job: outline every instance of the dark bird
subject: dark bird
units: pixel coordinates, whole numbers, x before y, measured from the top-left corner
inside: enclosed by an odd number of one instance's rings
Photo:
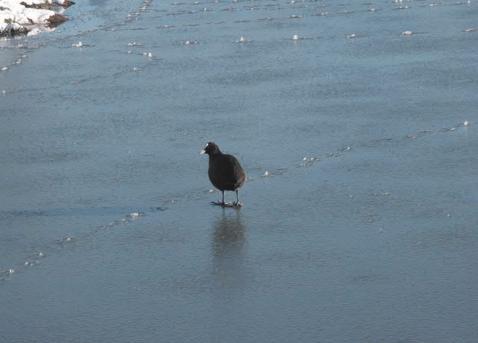
[[[224,200],[224,191],[236,191],[236,202],[233,203],[233,206],[241,206],[239,201],[238,190],[244,183],[246,179],[246,174],[239,162],[234,156],[227,154],[223,154],[215,143],[209,142],[200,153],[209,155],[209,162],[208,175],[211,182],[214,186],[222,192],[222,201],[214,204],[222,206],[227,206]]]

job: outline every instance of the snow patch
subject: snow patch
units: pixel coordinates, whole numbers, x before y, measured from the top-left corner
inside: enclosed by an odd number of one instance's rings
[[[39,32],[45,31],[62,23],[67,20],[67,17],[60,13],[65,8],[73,3],[67,0],[0,0],[0,37],[8,37],[19,34],[35,34]]]

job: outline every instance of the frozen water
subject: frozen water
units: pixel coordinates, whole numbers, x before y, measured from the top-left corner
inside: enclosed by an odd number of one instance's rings
[[[478,232],[477,136],[478,34],[466,29],[476,27],[477,4],[452,1],[407,1],[366,3],[354,1],[219,1],[181,2],[92,0],[79,2],[67,11],[72,19],[52,33],[0,42],[0,64],[0,89],[6,92],[0,99],[0,234],[0,292],[2,299],[0,342],[398,342],[472,342],[476,341]],[[210,206],[217,198],[207,177],[207,157],[197,154],[207,141],[216,141],[224,151],[236,155],[248,172],[248,181],[238,195],[244,205],[240,210]],[[90,44],[86,50],[71,48],[78,41]],[[252,44],[237,44],[241,36],[253,39]],[[145,59],[144,51],[162,58]],[[411,40],[400,34],[413,29]],[[235,200],[235,194],[227,192],[227,202]],[[306,38],[292,43],[293,34]],[[354,31],[358,39],[346,39]]]

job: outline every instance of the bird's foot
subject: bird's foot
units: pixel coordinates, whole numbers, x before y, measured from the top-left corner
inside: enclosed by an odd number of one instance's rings
[[[242,204],[240,203],[231,203],[216,201],[212,201],[211,204],[216,206],[220,206],[224,208],[238,208],[242,206]]]
[[[244,205],[240,202],[235,202],[231,205],[236,208],[240,208]]]

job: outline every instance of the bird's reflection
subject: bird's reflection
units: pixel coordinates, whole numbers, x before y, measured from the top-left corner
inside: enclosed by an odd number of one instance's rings
[[[213,251],[214,273],[219,286],[226,287],[237,287],[243,285],[247,276],[244,270],[243,262],[246,238],[246,228],[241,219],[240,211],[227,211],[223,209],[222,213],[216,221],[214,226],[213,239]]]
[[[240,216],[240,211],[234,211],[234,213],[227,214],[224,208],[221,214],[215,223],[214,232],[214,252],[215,256],[222,256],[236,253],[240,251],[244,243],[245,233],[245,229]]]

